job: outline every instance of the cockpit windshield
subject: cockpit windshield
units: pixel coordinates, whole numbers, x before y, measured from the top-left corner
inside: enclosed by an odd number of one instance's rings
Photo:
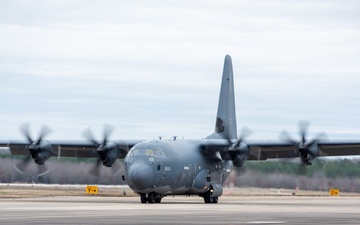
[[[148,146],[139,146],[132,149],[129,155],[129,157],[140,156],[146,156],[158,158],[166,158],[166,156],[164,152],[160,147]]]

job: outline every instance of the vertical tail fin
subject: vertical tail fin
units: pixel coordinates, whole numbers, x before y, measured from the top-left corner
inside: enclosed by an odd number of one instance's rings
[[[230,56],[226,54],[225,58],[221,85],[220,94],[218,105],[217,116],[215,126],[215,132],[207,137],[207,139],[221,139],[225,138],[230,139],[237,139],[237,132],[236,117],[235,104],[234,87],[233,74],[232,61]]]

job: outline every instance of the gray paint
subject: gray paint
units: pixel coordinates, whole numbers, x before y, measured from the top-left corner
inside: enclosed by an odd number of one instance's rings
[[[211,139],[219,139],[223,138],[232,139],[237,139],[237,128],[236,121],[235,102],[234,89],[233,70],[231,57],[227,54],[225,58],[224,64],[220,94],[218,105],[216,122],[215,125],[215,132],[211,135],[206,138]]]

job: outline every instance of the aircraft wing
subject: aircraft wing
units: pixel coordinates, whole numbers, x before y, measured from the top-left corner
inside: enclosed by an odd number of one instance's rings
[[[250,148],[250,156],[247,160],[264,160],[274,158],[290,158],[297,157],[296,150],[296,146],[285,141],[262,141],[250,140],[245,142]]]
[[[54,144],[52,144],[53,148],[53,149],[58,151],[60,156],[63,157],[97,157],[96,152],[97,147],[93,145],[93,144],[86,141],[82,142],[66,141],[62,141],[64,142],[54,142]],[[119,149],[121,153],[119,157],[120,158],[124,158],[129,150],[137,143],[140,141],[138,140],[122,140],[118,141],[113,141],[113,143],[116,143],[119,147]]]
[[[278,141],[269,141],[265,142],[257,141],[247,141],[246,144],[248,144],[250,148],[251,152],[251,157],[247,160],[262,160],[274,158],[291,158],[298,157],[297,148],[295,145],[284,142]],[[333,141],[325,140],[320,140],[316,143],[319,147],[320,152],[320,156],[337,156],[356,155],[360,155],[360,140],[356,141],[344,140]]]
[[[243,142],[248,145],[250,149],[250,157],[246,160],[262,160],[278,158],[292,158],[299,157],[298,148],[296,145],[288,142],[279,140],[273,141],[247,140]],[[320,152],[320,156],[337,156],[356,155],[360,155],[360,140],[342,140],[336,141],[320,140],[316,143],[319,147]],[[210,153],[219,152],[224,160],[227,154],[228,149],[233,142],[229,142],[228,140],[220,139],[203,139],[201,147],[202,151],[206,153]]]
[[[250,158],[247,160],[264,160],[270,158],[290,158],[291,155],[293,155],[296,148],[295,145],[289,143],[284,141],[247,141],[245,142],[250,148]],[[228,149],[232,144],[236,142],[236,140],[216,139],[203,139],[202,141],[201,148],[203,152],[208,154],[212,154],[219,151],[223,159],[227,158]]]
[[[318,144],[323,155],[321,156],[337,156],[356,155],[360,155],[360,140],[356,141],[357,140],[345,140],[341,141],[335,141],[319,142]]]
[[[56,156],[61,157],[97,157],[96,152],[97,147],[93,144],[87,141],[50,141],[52,151]],[[0,142],[0,147],[9,147],[12,155],[28,155],[28,150],[26,150],[26,147],[29,143],[26,141],[11,141],[7,142],[3,141],[4,142]],[[139,142],[138,140],[133,140],[129,141],[119,141],[113,142],[117,144],[122,153],[119,158],[123,158],[132,146]]]

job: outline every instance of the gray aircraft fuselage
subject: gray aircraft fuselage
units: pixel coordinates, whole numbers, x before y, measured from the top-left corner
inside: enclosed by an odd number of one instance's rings
[[[231,58],[228,54],[225,58],[216,120],[215,131],[205,139],[199,140],[176,140],[176,138],[170,141],[158,140],[154,140],[135,144],[126,155],[125,160],[125,178],[130,188],[140,195],[141,203],[157,203],[161,201],[161,198],[167,195],[198,195],[204,198],[205,203],[218,203],[218,197],[222,195],[223,190],[222,185],[228,177],[234,165],[229,154],[221,155],[221,147],[215,150],[206,141],[214,140],[237,139],[233,74]],[[227,143],[224,148],[229,149],[230,142],[225,142]],[[234,144],[234,150],[242,147]]]
[[[172,140],[173,141],[153,140],[136,144],[128,153],[125,159],[126,176],[126,180],[130,188],[134,190],[137,194],[142,194],[155,192],[160,196],[173,195],[200,195],[210,190],[212,191],[212,197],[217,197],[222,194],[222,190],[221,186],[228,177],[233,167],[231,160],[222,160],[220,154],[204,154],[200,149],[200,141]]]

